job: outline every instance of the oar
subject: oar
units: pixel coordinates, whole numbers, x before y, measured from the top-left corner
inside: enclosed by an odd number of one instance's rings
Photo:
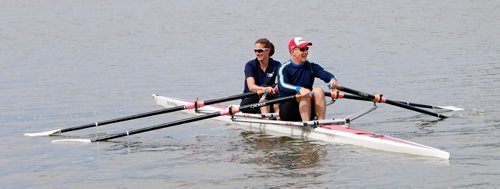
[[[200,108],[206,105],[214,104],[222,102],[229,101],[237,99],[254,95],[261,95],[264,91],[259,91],[255,92],[249,92],[222,98],[209,100],[205,101],[197,101],[191,104],[172,107],[143,113],[113,119],[92,123],[87,124],[73,127],[48,131],[37,133],[29,133],[23,134],[26,136],[48,136],[66,132],[78,130],[110,124],[135,119],[152,116],[166,113],[178,111],[188,109]]]
[[[387,99],[387,98],[380,96],[382,95],[376,95],[378,96],[373,95],[363,92],[352,89],[338,85],[337,85],[336,89],[349,93],[363,97],[367,98],[374,101],[375,102],[383,102],[392,105],[411,110],[429,115],[444,119],[448,117],[441,114],[432,112],[415,107],[395,101]]]
[[[439,109],[453,111],[459,111],[464,110],[464,109],[452,106],[443,106],[431,105],[415,103],[404,101],[394,100],[392,101],[396,102],[409,105],[410,106],[425,108],[434,109]],[[357,100],[370,101],[374,101],[368,98],[354,95],[342,93],[338,92],[330,93],[332,92],[325,92],[325,95],[328,96],[332,97],[334,99],[343,99],[341,98]]]
[[[452,111],[461,111],[465,109],[461,108],[460,108],[452,106],[444,106],[430,105],[415,103],[403,101],[395,101],[404,104],[410,105],[411,106],[424,108],[435,109],[440,109]]]
[[[144,132],[156,130],[164,128],[192,122],[211,118],[221,116],[228,115],[232,115],[241,111],[249,109],[257,108],[277,103],[283,101],[289,100],[293,100],[301,97],[299,93],[296,95],[283,97],[263,102],[242,106],[238,108],[236,107],[230,107],[229,109],[221,111],[197,116],[183,119],[174,121],[167,123],[152,126],[134,130],[124,132],[96,138],[94,139],[69,139],[53,140],[52,143],[71,142],[75,142],[88,143],[108,140],[121,137],[142,133]]]

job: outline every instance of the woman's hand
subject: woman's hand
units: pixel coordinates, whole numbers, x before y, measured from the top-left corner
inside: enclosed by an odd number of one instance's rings
[[[276,86],[273,88],[273,93],[271,94],[277,94],[279,90],[278,85],[274,85]]]
[[[274,94],[274,89],[271,87],[262,87],[262,90],[268,93],[269,94]]]

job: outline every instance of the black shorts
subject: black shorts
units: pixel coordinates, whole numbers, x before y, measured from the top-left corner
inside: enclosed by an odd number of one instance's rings
[[[240,104],[240,106],[243,106],[251,104],[258,103],[260,99],[261,96],[254,95],[249,97],[243,98]],[[246,113],[261,113],[260,108],[252,108],[254,109],[249,109],[241,111],[241,112]],[[272,94],[267,94],[266,96],[266,100],[270,100],[276,98],[276,95]],[[272,109],[271,107],[271,113],[275,112],[274,111],[273,107]]]
[[[302,119],[300,115],[299,107],[299,103],[295,100],[290,100],[280,103],[279,110],[279,115],[281,120],[286,121],[302,121]],[[311,114],[310,118],[313,119],[315,118],[315,111],[314,104],[311,104]]]

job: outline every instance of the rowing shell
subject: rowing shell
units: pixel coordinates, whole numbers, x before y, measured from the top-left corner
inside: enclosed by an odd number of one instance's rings
[[[331,143],[338,143],[355,145],[377,150],[390,152],[410,154],[414,155],[434,157],[445,159],[449,159],[450,154],[445,151],[424,145],[392,137],[355,129],[341,125],[325,125],[312,129],[286,125],[278,125],[267,122],[268,123],[234,122],[230,116],[219,116],[213,119],[215,119],[229,123],[239,124],[249,130],[263,132],[274,132],[294,136],[298,136],[303,138],[323,141]],[[153,98],[157,104],[166,108],[176,106],[185,105],[189,105],[193,103],[192,101],[162,96],[153,94]],[[225,110],[229,107],[228,106],[217,104],[209,105],[199,109],[202,112],[213,112]],[[194,111],[184,110],[184,112],[194,114],[201,114]]]

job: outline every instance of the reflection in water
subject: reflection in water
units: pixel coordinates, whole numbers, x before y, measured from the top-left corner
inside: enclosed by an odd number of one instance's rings
[[[219,162],[223,161],[228,162],[235,162],[265,166],[272,169],[290,170],[319,167],[321,160],[327,159],[328,147],[324,145],[314,143],[311,141],[296,139],[289,137],[280,137],[265,135],[248,131],[240,132],[242,138],[236,137],[221,138],[221,136],[213,136],[199,135],[185,141],[181,141],[177,140],[172,137],[164,136],[156,138],[143,138],[108,141],[105,143],[112,144],[106,149],[109,151],[123,153],[125,154],[151,152],[157,153],[162,152],[167,152],[166,156],[174,156],[182,154],[186,160],[194,162]]]
[[[186,148],[182,146],[178,145],[173,145],[169,143],[174,140],[173,138],[168,136],[164,136],[164,137],[157,138],[156,140],[148,140],[148,142],[143,142],[138,140],[134,140],[126,139],[122,141],[106,141],[106,143],[110,143],[113,144],[109,147],[108,151],[122,151],[126,154],[140,152],[153,152],[170,151],[185,150]]]
[[[435,127],[438,123],[441,120],[430,120],[428,121],[423,121],[419,123],[417,123],[417,127],[422,130],[426,129],[428,127]]]
[[[321,160],[327,158],[327,148],[325,145],[315,144],[310,141],[296,139],[284,136],[278,137],[269,136],[251,132],[242,132],[241,135],[248,145],[255,147],[248,151],[258,151],[263,153],[263,157],[257,157],[250,159],[244,163],[249,163],[266,166],[273,169],[277,168],[284,169],[299,169],[316,167],[320,165]]]

